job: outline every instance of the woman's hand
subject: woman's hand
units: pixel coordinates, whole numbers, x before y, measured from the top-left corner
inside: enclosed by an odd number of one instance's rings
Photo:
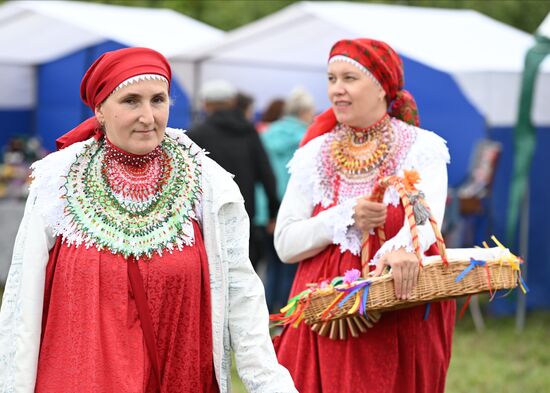
[[[375,276],[379,276],[382,272],[385,266],[390,266],[394,280],[395,294],[398,299],[409,299],[413,290],[417,284],[419,269],[419,262],[416,254],[405,251],[402,247],[400,249],[386,253],[380,259],[373,274]]]
[[[359,198],[355,207],[353,219],[354,218],[356,226],[363,231],[369,231],[384,224],[386,219],[386,204],[371,201],[366,198]]]

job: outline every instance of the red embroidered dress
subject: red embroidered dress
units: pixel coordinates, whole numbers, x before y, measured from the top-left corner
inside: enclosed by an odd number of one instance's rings
[[[424,320],[426,306],[421,306],[382,314],[380,321],[358,338],[350,337],[346,340],[334,340],[320,336],[303,323],[297,329],[288,325],[274,341],[279,362],[290,371],[297,388],[302,393],[348,393],[357,392],[380,393],[444,393],[446,373],[450,360],[455,310],[455,302],[437,302],[432,304],[428,318]],[[353,131],[340,126],[326,136],[320,148],[316,171],[320,179],[321,189],[320,202],[315,205],[312,218],[334,205],[323,204],[329,198],[343,203],[347,198],[368,195],[377,176],[395,174],[401,167],[415,140],[416,136],[411,127],[402,127],[402,123],[384,118],[375,128],[374,132],[384,132],[385,136],[380,145],[371,137],[364,134],[374,130],[365,130],[358,135]],[[361,270],[360,256],[351,247],[360,239],[349,241],[354,235],[351,227],[347,246],[343,252],[343,244],[332,244],[316,255],[300,262],[290,297],[295,296],[305,289],[307,284],[344,275],[346,271],[353,268]],[[403,225],[404,213],[401,205],[394,206],[390,204],[387,209],[385,232],[388,239],[396,235]],[[371,256],[380,248],[377,238],[372,245]],[[361,153],[347,159],[343,155],[348,154],[353,155],[354,150]],[[433,245],[426,253],[431,254],[435,249]]]
[[[212,337],[208,261],[194,209],[200,194],[200,164],[188,149],[166,136],[161,146],[146,156],[132,156],[117,149],[104,140],[89,143],[70,168],[65,186],[66,208],[64,214],[53,227],[58,236],[47,267],[42,337],[35,392],[218,392],[212,361]],[[160,388],[155,386],[154,377],[132,288],[129,282],[127,257],[134,258],[142,277],[156,342],[161,378]]]

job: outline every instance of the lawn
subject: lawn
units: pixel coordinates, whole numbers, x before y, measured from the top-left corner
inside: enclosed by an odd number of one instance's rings
[[[454,338],[453,355],[449,372],[446,393],[482,393],[486,392],[503,393],[543,393],[550,392],[550,312],[538,312],[529,314],[525,331],[521,334],[517,334],[515,330],[515,322],[513,317],[486,319],[487,327],[484,333],[478,334],[473,327],[470,319],[465,318],[457,323],[457,329]]]
[[[457,322],[453,343],[453,352],[451,364],[448,375],[446,393],[550,393],[550,312],[536,312],[528,315],[526,329],[523,334],[517,334],[515,330],[515,322],[513,317],[494,318],[486,318],[486,330],[480,334],[476,332],[468,314],[461,320]],[[234,371],[233,393],[242,393],[246,392]]]

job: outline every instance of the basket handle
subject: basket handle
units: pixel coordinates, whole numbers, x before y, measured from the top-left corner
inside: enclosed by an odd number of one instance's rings
[[[419,192],[414,186],[414,184],[407,183],[410,193],[405,186],[406,179],[396,176],[389,176],[380,179],[376,182],[373,191],[369,200],[376,202],[382,202],[386,190],[389,185],[393,186],[398,193],[405,212],[411,233],[413,246],[420,265],[422,265],[422,250],[420,245],[416,220],[413,209],[413,205],[410,200],[409,194],[414,193],[419,196],[415,203],[421,203],[427,210],[430,222],[436,238],[436,244],[441,257],[445,264],[447,263],[446,250],[442,235],[430,209],[426,202]],[[362,240],[361,257],[362,273],[363,277],[367,277],[369,273],[369,262],[372,256],[369,253],[371,238],[368,231],[365,231]],[[381,245],[385,242],[386,238],[383,226],[380,226],[375,229]]]

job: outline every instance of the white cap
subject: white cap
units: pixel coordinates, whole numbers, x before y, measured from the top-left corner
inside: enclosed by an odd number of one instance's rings
[[[224,80],[212,80],[203,84],[200,90],[200,97],[202,101],[209,102],[221,102],[229,100],[235,98],[238,92],[236,88],[230,83]]]
[[[295,116],[299,116],[301,111],[308,110],[315,110],[315,105],[314,100],[312,96],[308,91],[301,87],[295,87],[291,92],[285,102],[285,113]]]

